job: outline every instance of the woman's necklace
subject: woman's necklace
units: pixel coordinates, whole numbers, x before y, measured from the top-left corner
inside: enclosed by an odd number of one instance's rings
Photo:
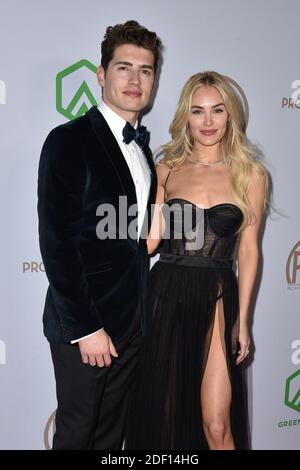
[[[194,159],[189,155],[188,154],[186,158],[193,163],[199,164],[207,166],[216,166],[225,163],[225,160],[223,160],[213,163],[206,163],[201,161],[197,159]]]

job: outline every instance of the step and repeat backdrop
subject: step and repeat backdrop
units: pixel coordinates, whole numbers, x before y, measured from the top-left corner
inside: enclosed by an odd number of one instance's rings
[[[274,210],[266,220],[262,245],[263,257],[253,319],[254,354],[248,368],[249,406],[253,449],[300,449],[300,234],[299,191],[300,157],[299,145],[300,103],[299,28],[300,4],[298,0],[232,0],[208,2],[201,0],[104,1],[100,0],[0,0],[0,193],[1,215],[0,276],[0,449],[42,449],[51,447],[56,403],[54,377],[48,344],[42,333],[42,315],[47,282],[39,249],[37,230],[37,171],[41,147],[50,129],[83,113],[99,100],[100,92],[95,73],[100,60],[100,44],[107,26],[133,19],[157,32],[165,45],[164,57],[153,108],[142,121],[151,131],[151,145],[153,150],[169,139],[168,130],[182,86],[190,75],[203,70],[215,70],[233,79],[247,99],[249,108],[248,138],[259,146],[272,180]]]

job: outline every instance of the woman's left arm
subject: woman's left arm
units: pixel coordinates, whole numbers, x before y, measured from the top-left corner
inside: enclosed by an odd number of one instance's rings
[[[238,252],[238,286],[239,292],[240,314],[239,342],[240,348],[236,363],[242,362],[247,356],[249,352],[250,340],[248,324],[250,303],[257,273],[260,255],[259,240],[259,236],[262,217],[264,210],[265,179],[257,173],[251,177],[248,193],[248,199],[253,215],[253,220],[244,229],[241,234]]]

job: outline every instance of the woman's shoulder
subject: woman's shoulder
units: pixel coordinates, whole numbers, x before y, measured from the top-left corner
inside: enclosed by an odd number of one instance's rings
[[[157,163],[156,164],[157,177],[158,177],[159,184],[164,185],[166,179],[172,168],[165,162],[163,160]]]

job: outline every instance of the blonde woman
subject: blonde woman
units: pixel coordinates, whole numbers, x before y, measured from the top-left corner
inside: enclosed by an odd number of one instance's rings
[[[172,140],[163,147],[163,158],[157,166],[159,186],[157,196],[154,222],[148,240],[148,252],[152,253],[164,237],[160,258],[151,272],[149,327],[142,353],[133,406],[130,411],[127,440],[127,449],[248,449],[249,445],[246,388],[242,365],[251,349],[248,327],[249,308],[260,256],[258,242],[262,217],[267,205],[268,181],[266,169],[254,156],[245,136],[243,115],[236,95],[225,77],[215,72],[204,72],[192,76],[184,86],[170,130]],[[237,256],[238,280],[232,268],[235,252]]]

